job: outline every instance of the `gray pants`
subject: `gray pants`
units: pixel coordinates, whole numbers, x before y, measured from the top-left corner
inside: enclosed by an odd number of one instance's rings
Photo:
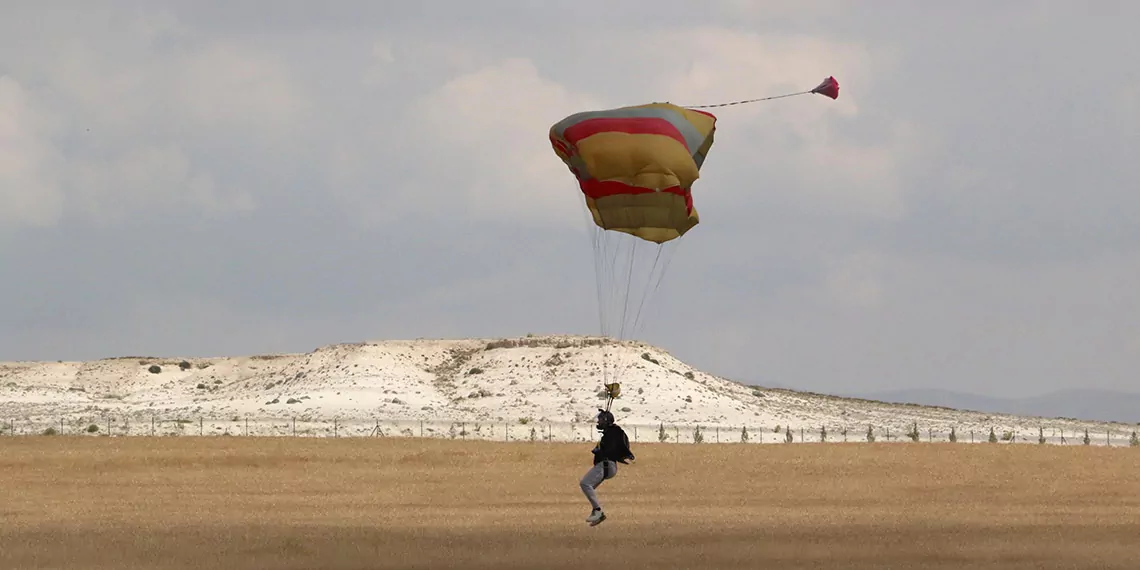
[[[595,490],[604,480],[613,478],[617,472],[617,466],[616,462],[608,460],[605,460],[593,466],[583,477],[580,482],[580,487],[594,509],[601,509]]]

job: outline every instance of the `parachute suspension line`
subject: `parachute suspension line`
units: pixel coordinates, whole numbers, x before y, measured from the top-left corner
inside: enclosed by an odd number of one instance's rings
[[[666,244],[659,244],[656,258],[654,264],[654,270],[658,268],[658,263],[663,257],[664,261],[660,266],[660,270],[657,275],[656,280],[652,278],[652,270],[647,280],[646,291],[642,296],[641,305],[638,310],[638,314],[635,318],[635,324],[634,335],[640,335],[644,325],[640,317],[642,307],[659,291],[661,284],[671,262],[676,255],[677,250],[681,247],[682,240],[675,240]]]
[[[657,244],[653,267],[646,279],[646,285],[645,292],[642,296],[636,313],[634,319],[634,330],[631,336],[637,336],[639,332],[641,314],[648,297],[650,296],[648,292],[652,281],[653,274],[656,270],[660,262],[661,256],[664,249],[664,244]],[[654,291],[657,289],[654,286]]]
[[[629,257],[630,260],[627,274],[625,295],[623,299],[622,318],[619,328],[618,339],[623,341],[626,326],[629,303],[629,295],[633,279],[633,268],[636,261],[636,254],[638,241],[634,240]]]

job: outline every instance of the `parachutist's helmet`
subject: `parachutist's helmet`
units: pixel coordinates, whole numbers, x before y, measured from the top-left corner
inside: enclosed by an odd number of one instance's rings
[[[613,414],[611,412],[600,409],[596,419],[598,431],[602,431],[606,428],[613,425],[615,421]]]

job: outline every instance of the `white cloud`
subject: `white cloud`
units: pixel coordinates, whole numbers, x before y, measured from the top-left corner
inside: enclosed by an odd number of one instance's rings
[[[62,163],[62,156],[50,139],[63,127],[61,118],[33,100],[27,91],[12,77],[0,75],[0,205],[0,225],[7,223],[18,225],[45,225],[53,223],[61,213],[63,198],[59,173]]]
[[[408,107],[397,127],[387,129],[385,133],[399,143],[388,146],[389,160],[407,165],[413,161],[417,170],[384,193],[385,207],[400,210],[404,216],[408,208],[452,211],[463,215],[516,223],[582,223],[581,195],[572,175],[553,152],[548,141],[548,128],[564,116],[599,105],[597,100],[542,77],[529,60],[513,58],[453,78]],[[363,156],[354,148],[342,146],[334,152],[334,164],[349,177],[361,176],[356,169],[365,168]]]
[[[873,84],[879,70],[863,46],[803,35],[763,35],[716,28],[702,28],[669,33],[666,40],[652,36],[643,36],[642,49],[664,60],[681,62],[664,73],[659,89],[677,104],[706,105],[792,93],[811,89],[828,76],[836,76],[842,89],[838,101],[812,94],[785,99],[709,109],[719,117],[717,140],[703,173],[705,187],[736,188],[749,194],[770,195],[778,202],[806,205],[820,213],[894,219],[905,214],[905,189],[899,176],[906,160],[919,156],[926,144],[914,126],[897,119],[879,127],[879,144],[845,139],[837,124],[860,115],[862,102],[860,87]],[[743,186],[726,182],[733,178],[755,181]],[[715,195],[732,195],[730,189]]]
[[[98,160],[84,159],[76,160],[68,171],[72,178],[69,185],[77,204],[95,218],[105,221],[116,219],[136,209],[157,204],[177,203],[196,206],[212,210],[245,210],[253,207],[253,197],[237,189],[219,188],[211,174],[194,168],[187,154],[175,145],[132,148],[113,158]]]
[[[252,132],[258,141],[276,141],[283,137],[300,134],[306,120],[314,119],[303,86],[291,77],[288,64],[279,55],[234,42],[214,42],[174,60],[166,100],[161,102],[161,113],[176,116],[194,129],[230,129]]]
[[[216,211],[252,208],[251,194],[215,170],[217,163],[202,162],[189,147],[210,137],[243,143],[251,165],[273,154],[312,146],[306,135],[322,127],[306,89],[294,78],[283,56],[250,45],[227,41],[211,41],[180,51],[153,54],[148,43],[172,24],[139,22],[115,43],[118,56],[129,52],[123,45],[134,46],[131,55],[117,59],[82,38],[62,42],[55,57],[45,61],[39,75],[25,67],[26,87],[12,77],[0,77],[0,181],[0,193],[7,207],[0,209],[0,222],[51,224],[64,212],[106,220],[157,204],[185,204]]]

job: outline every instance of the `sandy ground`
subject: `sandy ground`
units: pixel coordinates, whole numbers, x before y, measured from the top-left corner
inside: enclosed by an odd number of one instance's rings
[[[639,459],[599,489],[610,520],[592,529],[583,520],[589,509],[576,484],[590,461],[589,444],[466,442],[416,439],[130,438],[0,438],[0,518],[0,568],[148,568],[167,569],[434,568],[713,568],[1140,569],[1140,484],[1136,483],[1140,454],[1135,449],[1094,447],[835,444],[796,446],[641,444],[634,449]]]

